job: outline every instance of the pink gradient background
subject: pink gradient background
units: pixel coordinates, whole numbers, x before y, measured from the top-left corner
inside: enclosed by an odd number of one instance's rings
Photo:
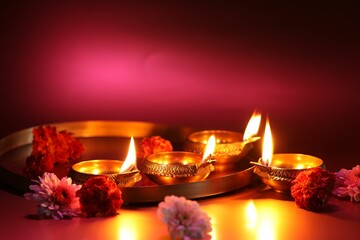
[[[0,136],[34,125],[56,122],[100,119],[146,121],[204,128],[243,130],[253,110],[256,109],[269,116],[275,140],[275,152],[299,152],[321,156],[333,170],[339,166],[336,162],[341,160],[344,168],[359,163],[358,150],[360,130],[359,63],[360,46],[358,10],[350,5],[313,5],[305,6],[286,4],[245,4],[239,5],[202,2],[193,3],[189,2],[174,3],[145,1],[133,3],[118,3],[114,1],[33,1],[17,2],[2,6],[1,69],[1,105]]]

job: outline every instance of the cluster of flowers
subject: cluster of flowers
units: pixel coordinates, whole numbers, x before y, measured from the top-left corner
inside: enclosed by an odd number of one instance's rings
[[[351,201],[360,202],[360,164],[350,170],[342,169],[338,172],[332,173],[326,170],[319,168],[315,168],[300,172],[294,181],[291,190],[291,194],[295,201],[296,205],[302,208],[313,211],[322,211],[325,207],[332,194],[338,197],[349,197]]]
[[[80,141],[73,137],[71,132],[63,131],[57,133],[56,127],[50,126],[41,126],[33,129],[32,153],[26,160],[26,165],[24,169],[25,175],[33,179],[37,178],[40,180],[33,180],[38,184],[30,185],[31,193],[26,193],[25,198],[39,202],[38,209],[38,214],[56,219],[69,218],[77,216],[87,217],[102,216],[108,216],[116,214],[119,210],[123,202],[120,191],[115,183],[102,176],[89,179],[82,186],[73,184],[71,178],[65,177],[60,180],[53,172],[55,164],[65,164],[72,160],[78,159],[85,148]],[[154,137],[144,138],[141,143],[141,156],[147,156],[153,153],[168,151],[172,151],[172,146],[170,141],[166,140],[159,136],[152,136]]]
[[[64,131],[57,132],[56,127],[52,126],[42,126],[33,129],[33,133],[32,152],[30,156],[26,160],[26,165],[23,170],[24,174],[32,179],[34,179],[46,172],[53,172],[55,164],[63,164],[67,163],[71,160],[75,160],[79,158],[81,154],[84,150],[84,147],[81,142],[72,136],[74,134]]]
[[[84,149],[83,145],[69,133],[65,131],[57,133],[55,127],[47,126],[33,129],[34,134],[32,153],[26,160],[25,174],[32,178],[43,175],[34,181],[38,184],[30,185],[31,193],[26,193],[24,198],[38,202],[38,214],[47,217],[58,219],[77,217],[89,217],[110,216],[118,213],[123,203],[122,194],[114,182],[103,176],[91,178],[82,185],[73,184],[71,178],[65,177],[60,180],[54,173],[48,173],[53,170],[55,164],[63,164],[75,159],[79,158]],[[321,168],[313,168],[298,174],[291,188],[291,194],[297,206],[312,211],[322,211],[332,194],[338,197],[348,197],[351,201],[360,202],[360,164],[350,170],[342,169],[338,172],[332,173]],[[157,215],[167,226],[172,239],[210,239],[211,225],[209,216],[201,210],[197,202],[185,199],[184,197],[166,196],[163,202],[159,204]],[[156,152],[172,151],[171,142],[158,136],[142,139],[140,156],[145,157]]]
[[[24,194],[24,197],[29,200],[34,200],[38,202],[38,214],[48,218],[58,219],[77,217],[92,217],[111,216],[118,213],[123,203],[121,192],[115,183],[107,178],[102,176],[95,177],[89,179],[82,185],[73,184],[71,178],[65,177],[60,180],[54,173],[45,173],[37,180],[33,180],[38,183],[29,187],[32,192]],[[204,212],[201,211],[199,204],[195,201],[188,200],[183,197],[172,196],[165,196],[164,201],[160,203],[157,212],[158,217],[167,225],[170,235],[172,239],[211,239],[210,233],[212,230],[209,216]]]
[[[38,202],[38,213],[39,215],[56,219],[70,218],[78,216],[85,217],[110,216],[118,213],[123,202],[121,192],[115,183],[107,178],[102,176],[95,177],[89,179],[82,185],[73,184],[71,178],[65,177],[60,180],[54,173],[46,173],[37,180],[33,180],[38,184],[32,185],[28,188],[33,191],[25,194],[24,197],[29,200],[34,200]]]

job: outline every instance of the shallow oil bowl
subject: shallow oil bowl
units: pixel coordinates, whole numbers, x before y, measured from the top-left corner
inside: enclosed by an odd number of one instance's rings
[[[195,132],[189,135],[185,143],[185,151],[193,152],[198,153],[202,155],[205,149],[207,141],[211,135],[215,135],[216,141],[216,146],[213,155],[217,162],[216,165],[216,169],[221,168],[227,168],[226,164],[227,165],[232,165],[245,156],[252,147],[252,144],[248,144],[243,141],[243,135],[238,132],[223,130],[207,130],[203,131]]]
[[[141,176],[138,170],[133,171],[125,173],[119,173],[122,165],[124,161],[118,160],[114,160],[100,159],[98,160],[92,160],[84,161],[74,164],[70,170],[69,175],[74,181],[79,184],[83,184],[87,180],[94,177],[99,176],[106,176],[117,184],[118,184],[118,187],[131,187],[135,185],[135,183],[141,180]]]
[[[144,161],[143,172],[154,182],[161,185],[171,184],[175,184],[199,181],[206,179],[209,175],[214,169],[213,160],[209,160],[202,164],[202,157],[200,154],[189,152],[179,152],[175,151],[173,152],[163,152],[150,155],[146,157]]]
[[[287,153],[283,154],[277,154],[273,155],[273,158],[270,166],[260,165],[256,165],[255,168],[254,173],[258,175],[262,182],[269,186],[278,192],[289,192],[292,185],[292,182],[297,176],[300,172],[313,168],[320,167],[325,168],[323,161],[319,158],[313,156],[301,154],[291,153]],[[259,160],[259,164],[263,163],[262,162],[261,157]]]

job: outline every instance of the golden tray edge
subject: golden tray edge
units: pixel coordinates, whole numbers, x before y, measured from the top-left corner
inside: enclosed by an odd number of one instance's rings
[[[246,169],[219,177],[206,179],[202,181],[181,184],[148,186],[139,186],[135,187],[121,188],[123,199],[125,203],[136,203],[155,202],[162,201],[166,195],[172,195],[183,196],[190,199],[206,197],[212,196],[236,190],[245,187],[257,179],[253,172],[253,166]],[[98,120],[94,121],[83,121],[59,123],[50,124],[48,125],[56,126],[58,131],[65,130],[73,132],[76,137],[84,138],[103,137],[127,137],[134,136],[134,138],[141,138],[155,135],[159,135],[170,140],[176,144],[184,143],[188,135],[197,129],[145,122],[125,121],[105,121]],[[30,179],[24,176],[18,174],[4,165],[4,161],[1,157],[6,153],[22,146],[32,144],[32,130],[34,126],[11,134],[1,139],[0,142],[0,181],[19,191],[24,192],[29,191],[28,187],[31,183]]]

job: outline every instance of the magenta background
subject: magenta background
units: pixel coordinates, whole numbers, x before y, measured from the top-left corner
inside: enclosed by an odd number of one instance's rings
[[[99,119],[147,121],[204,128],[244,130],[252,111],[256,109],[269,116],[275,143],[275,152],[298,152],[316,155],[324,159],[330,168],[349,167],[359,163],[358,151],[360,131],[359,62],[360,51],[359,12],[348,2],[337,5],[323,4],[302,6],[298,5],[269,3],[236,5],[228,3],[186,2],[173,3],[153,1],[119,3],[112,1],[28,1],[18,2],[2,5],[1,70],[1,104],[0,137],[24,128],[36,125],[56,122]]]

